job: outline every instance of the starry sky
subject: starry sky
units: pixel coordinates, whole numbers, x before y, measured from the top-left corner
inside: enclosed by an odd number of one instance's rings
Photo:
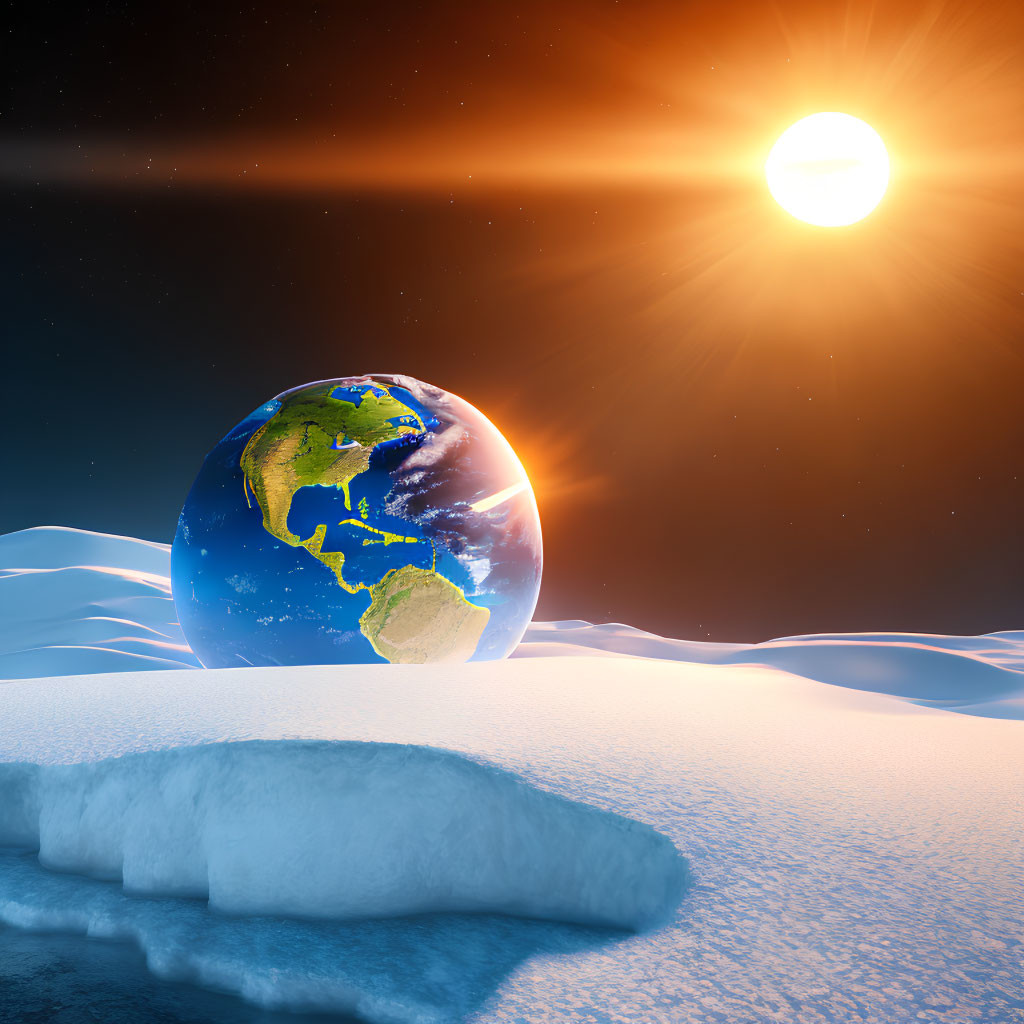
[[[535,483],[545,534],[545,574],[537,617],[622,621],[673,636],[745,642],[808,632],[883,630],[974,633],[1024,627],[1022,400],[1024,392],[1024,11],[1011,2],[783,4],[573,1],[556,4],[256,4],[213,13],[203,4],[10,4],[0,126],[5,420],[0,531],[54,523],[170,541],[183,499],[204,455],[234,423],[273,394],[310,380],[368,372],[405,372],[463,395],[509,437]],[[815,229],[792,220],[768,196],[760,169],[774,138],[793,121],[818,110],[842,110],[869,121],[885,139],[894,164],[891,190],[873,215],[849,229]]]

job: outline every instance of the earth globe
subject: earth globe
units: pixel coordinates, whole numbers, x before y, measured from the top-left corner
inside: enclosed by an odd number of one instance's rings
[[[172,595],[186,640],[205,667],[351,663],[448,663],[505,658],[519,643],[536,606],[542,566],[541,530],[535,498],[526,473],[508,442],[480,411],[456,395],[407,376],[372,374],[317,382],[289,390],[260,406],[227,434],[205,458],[181,512],[171,554]]]

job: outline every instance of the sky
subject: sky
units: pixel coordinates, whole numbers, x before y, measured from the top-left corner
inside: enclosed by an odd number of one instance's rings
[[[274,394],[311,380],[372,372],[408,373],[461,395],[486,413],[515,446],[535,485],[545,536],[545,571],[537,617],[621,621],[671,636],[743,642],[811,632],[886,630],[969,633],[1024,627],[1024,542],[1021,535],[1024,362],[1024,10],[1012,2],[848,3],[592,3],[259,5],[212,13],[204,4],[11,5],[0,122],[6,430],[0,532],[55,523],[170,542],[182,502],[205,454],[235,423]],[[794,120],[827,109],[864,118],[883,136],[893,164],[890,188],[875,213],[850,228],[811,228],[780,210],[766,189],[762,166],[773,141]]]

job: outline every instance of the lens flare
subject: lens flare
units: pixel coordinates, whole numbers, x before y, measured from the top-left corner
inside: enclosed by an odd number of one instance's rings
[[[821,112],[806,117],[794,124],[781,135],[770,152],[765,167],[768,189],[780,206],[797,219],[819,226],[833,227],[850,225],[866,217],[882,199],[889,181],[889,157],[881,136],[866,122],[847,114],[835,112]]]

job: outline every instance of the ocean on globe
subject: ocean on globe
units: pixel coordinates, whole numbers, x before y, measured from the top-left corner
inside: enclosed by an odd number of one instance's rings
[[[173,600],[187,641],[205,667],[381,662],[418,663],[500,659],[517,647],[536,606],[542,566],[541,530],[534,494],[520,461],[498,430],[472,405],[450,393],[407,376],[374,374],[312,383],[282,393],[247,416],[208,454],[184,504],[172,549],[171,567]]]

